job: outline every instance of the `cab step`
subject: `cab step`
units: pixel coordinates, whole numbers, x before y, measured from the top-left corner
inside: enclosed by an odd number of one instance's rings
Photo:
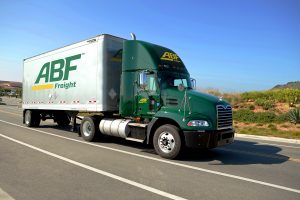
[[[139,127],[143,128],[147,127],[148,124],[134,123],[128,123],[129,126]]]
[[[137,142],[142,143],[145,141],[143,139],[139,139],[130,137],[126,137],[128,138],[124,138],[127,140]]]

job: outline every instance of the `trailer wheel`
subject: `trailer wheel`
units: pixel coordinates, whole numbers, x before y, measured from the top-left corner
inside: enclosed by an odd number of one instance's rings
[[[38,127],[40,124],[41,118],[40,113],[36,112],[35,112],[32,113],[33,121],[33,125],[34,127]]]
[[[171,159],[172,159],[176,158],[179,154],[181,150],[182,145],[181,141],[180,132],[179,128],[175,126],[170,124],[167,124],[160,127],[155,131],[153,139],[153,143],[155,150],[157,154],[164,158]]]
[[[33,112],[30,110],[26,110],[24,116],[25,120],[23,121],[25,121],[25,125],[28,127],[33,127],[34,125],[33,114],[32,116]]]
[[[100,133],[99,128],[99,120],[93,117],[84,117],[81,123],[80,128],[81,135],[85,141],[94,141]]]
[[[41,117],[40,117],[39,113],[31,110],[26,110],[24,117],[25,118],[24,122],[25,120],[25,125],[28,127],[38,127],[40,124]]]

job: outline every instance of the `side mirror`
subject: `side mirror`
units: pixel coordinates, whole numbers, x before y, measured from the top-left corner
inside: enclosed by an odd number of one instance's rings
[[[190,79],[191,81],[192,89],[196,89],[196,79],[192,78]]]

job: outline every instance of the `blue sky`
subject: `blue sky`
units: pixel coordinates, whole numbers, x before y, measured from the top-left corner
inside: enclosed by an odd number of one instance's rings
[[[130,39],[130,32],[134,32],[138,39],[162,45],[171,48],[182,58],[192,77],[196,78],[199,88],[217,88],[222,91],[233,92],[270,89],[277,84],[300,80],[300,0],[230,0],[158,1],[153,0],[111,1],[93,1],[89,0],[81,1],[67,1],[61,0],[43,1],[17,0],[13,1],[5,0],[0,0],[0,80],[22,81],[22,59],[100,34],[106,33]]]

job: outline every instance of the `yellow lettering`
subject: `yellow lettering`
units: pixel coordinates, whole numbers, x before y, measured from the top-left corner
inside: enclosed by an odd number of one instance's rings
[[[161,60],[166,60],[170,61],[181,62],[179,60],[179,56],[178,58],[177,54],[169,52],[164,52],[163,56],[162,54]]]

